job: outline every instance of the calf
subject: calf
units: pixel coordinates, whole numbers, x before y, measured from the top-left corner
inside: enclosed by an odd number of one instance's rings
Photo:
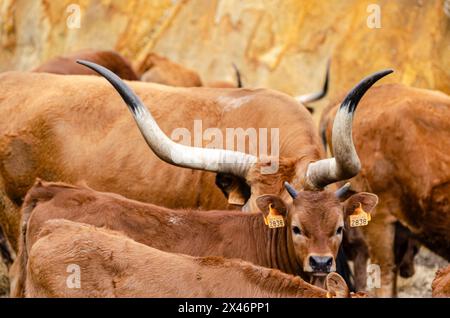
[[[439,269],[436,273],[436,275],[432,283],[432,296],[435,297],[450,297],[450,265],[445,268]]]
[[[342,277],[335,273],[328,274],[327,279],[328,291],[309,284],[300,278],[285,274],[277,270],[260,267],[240,260],[217,257],[193,257],[185,255],[168,253],[136,242],[120,233],[87,225],[64,220],[51,220],[44,223],[30,251],[27,269],[26,297],[214,297],[236,297],[240,298],[269,297],[299,297],[303,298],[320,297],[350,297],[349,291]],[[68,269],[71,265],[80,275],[79,285],[69,286],[70,276]]]
[[[122,232],[136,241],[164,251],[187,254],[195,256],[220,256],[228,258],[239,258],[261,266],[279,269],[290,274],[298,275],[316,285],[323,287],[326,274],[336,270],[336,257],[343,233],[345,216],[361,204],[365,211],[370,212],[376,204],[377,196],[366,193],[359,193],[352,196],[343,203],[331,192],[299,192],[292,203],[286,203],[276,195],[263,195],[257,198],[257,202],[262,212],[243,213],[239,211],[215,211],[175,210],[127,199],[117,194],[98,192],[88,188],[56,183],[38,181],[27,194],[22,209],[22,230],[18,256],[12,268],[12,296],[23,296],[24,271],[27,257],[26,253],[33,245],[44,222],[50,219],[63,219],[90,224]],[[284,226],[270,228],[265,223],[275,214]]]
[[[128,60],[118,53],[114,51],[106,51],[84,50],[65,56],[59,56],[49,60],[32,71],[32,72],[61,74],[66,75],[70,74],[77,75],[98,75],[97,73],[76,63],[76,59],[87,59],[105,67],[111,70],[124,80],[138,80],[138,76],[137,76]]]

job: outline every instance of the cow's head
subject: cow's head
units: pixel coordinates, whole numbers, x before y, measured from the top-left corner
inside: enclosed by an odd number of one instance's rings
[[[332,136],[334,158],[316,160],[307,156],[296,158],[279,158],[278,170],[265,169],[269,161],[262,161],[255,156],[240,152],[221,149],[191,147],[174,142],[164,134],[145,105],[119,77],[102,66],[87,61],[77,61],[96,71],[110,82],[127,104],[142,134],[150,147],[159,158],[171,164],[188,168],[215,172],[220,174],[216,182],[226,195],[231,191],[238,191],[238,195],[228,196],[238,205],[243,205],[243,210],[257,211],[262,208],[260,196],[268,193],[280,197],[277,201],[279,209],[284,209],[290,227],[294,226],[292,231],[300,231],[300,234],[292,233],[292,241],[299,257],[308,271],[314,268],[319,269],[334,268],[334,258],[341,239],[335,235],[344,222],[344,207],[354,202],[363,203],[372,196],[362,194],[355,196],[342,205],[331,190],[324,189],[327,185],[354,177],[360,170],[361,165],[352,140],[352,123],[355,110],[364,93],[378,80],[393,71],[389,70],[378,72],[364,79],[351,90],[342,103],[335,117]],[[303,188],[293,201],[284,189],[285,180]],[[311,145],[305,145],[308,151],[318,154],[322,151]],[[228,180],[222,177],[233,176]],[[315,239],[307,238],[307,234]],[[332,257],[330,265],[328,257]]]
[[[278,196],[272,195],[265,195],[258,197],[256,201],[259,208],[267,217],[271,209],[284,218],[288,244],[288,248],[294,251],[297,262],[301,265],[305,273],[310,273],[312,279],[323,278],[330,272],[336,270],[336,258],[342,239],[344,230],[347,225],[347,217],[360,207],[367,212],[371,212],[376,205],[378,200],[376,195],[363,192],[354,194],[344,201],[343,198],[350,184],[347,184],[335,192],[327,191],[297,191],[287,183],[285,185],[292,198],[291,202],[287,202]]]

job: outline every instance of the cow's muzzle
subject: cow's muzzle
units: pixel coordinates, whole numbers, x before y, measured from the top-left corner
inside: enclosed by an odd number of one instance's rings
[[[309,265],[314,273],[328,273],[331,271],[333,264],[333,257],[329,256],[323,256],[311,255],[309,258]]]

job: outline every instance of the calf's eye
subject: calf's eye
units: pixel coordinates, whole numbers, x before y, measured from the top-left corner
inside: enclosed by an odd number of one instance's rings
[[[341,226],[339,227],[338,228],[336,232],[336,235],[341,235],[343,231],[343,227]]]
[[[295,226],[292,228],[292,229],[295,235],[300,235],[301,233],[301,231],[299,227]]]

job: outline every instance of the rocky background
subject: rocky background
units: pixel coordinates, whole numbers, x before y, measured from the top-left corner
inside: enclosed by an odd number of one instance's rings
[[[440,90],[450,94],[450,0],[332,0],[322,1],[300,0],[126,0],[0,0],[0,71],[15,70],[30,70],[52,57],[86,48],[117,50],[131,60],[135,67],[139,67],[149,53],[156,52],[199,72],[204,82],[219,80],[235,81],[231,62],[236,64],[242,72],[244,85],[248,87],[269,87],[294,95],[316,91],[321,87],[327,60],[332,58],[330,92],[327,98],[319,104],[319,108],[341,92],[349,89],[365,75],[383,68],[393,68],[396,72],[382,82],[398,82],[417,87]],[[417,273],[412,279],[399,282],[400,296],[430,296],[430,284],[437,266],[443,266],[444,262],[424,249],[418,259]],[[379,20],[375,16],[379,9]],[[6,282],[0,281],[1,288]]]

